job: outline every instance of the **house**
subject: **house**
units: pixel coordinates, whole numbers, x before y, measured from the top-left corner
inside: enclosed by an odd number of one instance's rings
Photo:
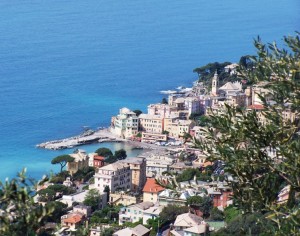
[[[66,215],[63,215],[61,218],[61,223],[62,227],[69,227],[69,229],[74,230],[75,230],[82,224],[83,224],[86,218],[83,213],[70,213]]]
[[[100,168],[104,166],[104,163],[105,157],[97,155],[94,155],[93,158],[93,167]]]
[[[148,178],[145,185],[143,189],[143,201],[146,202],[146,201],[156,203],[158,200],[158,194],[164,190],[165,188],[159,185],[154,178]]]
[[[129,222],[133,223],[143,219],[143,215],[145,210],[148,209],[154,205],[152,202],[143,202],[137,204],[121,208],[120,212],[119,213],[119,225],[123,225],[125,222]]]
[[[159,217],[159,215],[162,211],[164,207],[165,206],[154,206],[149,208],[145,210],[144,209],[143,218],[143,223],[144,225],[149,224],[146,222],[150,219],[155,219]]]
[[[200,236],[205,235],[208,230],[208,226],[206,222],[203,221],[203,218],[193,214],[189,212],[190,213],[186,213],[179,215],[178,215],[170,232],[170,236]]]
[[[84,203],[83,202],[88,191],[85,190],[83,191],[69,195],[64,195],[61,197],[63,198],[56,200],[68,205],[68,207],[70,207],[72,206],[74,202],[80,203]],[[101,193],[99,193],[100,202],[99,204],[99,208],[101,209],[107,205],[107,194],[103,192]]]
[[[135,226],[137,227],[131,228],[127,227],[127,228],[117,231],[114,234],[113,232],[113,236],[148,236],[150,232],[150,230],[144,226],[139,224],[139,225]]]
[[[74,153],[69,155],[74,158],[74,161],[72,162],[68,162],[67,165],[67,171],[72,175],[76,173],[79,169],[83,169],[88,167],[89,165],[89,156],[87,155],[85,150],[79,149],[77,149],[73,152]]]
[[[94,176],[94,178],[95,182],[94,187],[100,191],[98,192],[104,192],[105,187],[108,186],[111,192],[113,193],[118,190],[130,190],[131,188],[131,178],[132,176],[129,164],[128,164],[124,162],[118,161],[116,162],[102,167],[98,169]]]
[[[121,192],[110,193],[109,198],[110,196],[110,204],[114,205],[118,205],[120,204],[124,206],[127,206],[135,204],[138,202],[138,197],[135,195],[121,191]]]
[[[153,152],[149,153],[144,153],[143,156],[146,157],[146,175],[152,177],[152,174],[157,175],[162,175],[162,173],[169,170],[169,166],[173,164],[174,160],[173,156],[168,152]]]
[[[76,213],[80,213],[84,215],[86,216],[84,217],[90,217],[91,215],[92,209],[91,211],[91,206],[87,206],[82,204],[80,204],[73,207],[73,212]]]

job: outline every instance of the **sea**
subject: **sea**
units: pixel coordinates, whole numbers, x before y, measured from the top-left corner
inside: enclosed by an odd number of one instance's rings
[[[190,87],[197,77],[193,69],[211,62],[238,62],[242,55],[255,54],[253,40],[259,35],[264,42],[277,42],[280,46],[284,35],[295,35],[295,31],[300,30],[300,0],[254,0],[250,1],[232,0],[184,0],[129,0],[125,1],[83,0],[0,0],[0,181],[13,178],[25,167],[30,178],[40,179],[43,175],[58,172],[59,166],[51,165],[51,159],[59,155],[73,152],[73,149],[54,151],[35,148],[36,144],[50,140],[63,138],[79,134],[87,127],[94,129],[109,126],[111,116],[118,114],[120,108],[139,109],[146,113],[148,104],[160,102],[164,95],[159,92],[182,86]],[[100,147],[108,147],[114,151],[122,148],[126,149],[129,157],[136,156],[140,151],[121,143],[103,143],[79,147],[91,153]]]

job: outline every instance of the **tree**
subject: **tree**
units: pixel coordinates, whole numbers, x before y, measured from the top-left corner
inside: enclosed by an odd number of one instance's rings
[[[162,211],[159,215],[160,218],[163,225],[164,224],[169,223],[174,221],[178,215],[189,212],[188,211],[188,207],[186,206],[182,206],[170,204],[165,207],[164,207]]]
[[[300,81],[298,77],[300,73],[300,44],[299,33],[294,37],[283,37],[288,49],[279,49],[275,43],[266,45],[261,42],[260,38],[254,41],[259,54],[250,58],[256,66],[252,71],[240,66],[239,71],[241,78],[247,79],[254,84],[258,84],[266,93],[258,95],[261,101],[263,110],[244,110],[239,108],[226,106],[225,113],[210,115],[212,127],[207,129],[207,138],[200,143],[196,141],[196,145],[209,154],[210,160],[222,160],[225,164],[225,171],[233,177],[229,182],[233,190],[233,199],[236,206],[248,214],[261,214],[266,218],[276,223],[275,234],[280,235],[294,235],[298,233],[300,222],[299,194],[300,190],[300,141],[299,137],[300,87]],[[290,186],[289,197],[286,203],[278,204],[277,200],[278,194],[284,186]]]
[[[110,189],[108,185],[106,185],[104,189],[104,191],[107,195],[107,203],[111,202],[110,201]]]
[[[85,205],[90,206],[91,206],[93,211],[97,209],[98,209],[100,202],[100,196],[98,190],[94,189],[90,189],[92,190],[89,190],[85,197],[84,201],[83,202]]]
[[[106,148],[100,148],[95,151],[99,156],[107,157],[106,158],[113,156],[113,154],[110,149]]]
[[[37,230],[42,226],[42,221],[49,215],[53,212],[52,207],[35,204],[33,199],[34,191],[33,186],[35,185],[34,181],[28,179],[25,175],[26,171],[24,170],[18,174],[18,178],[15,178],[9,181],[10,180],[6,180],[5,184],[0,181],[0,235],[6,236],[31,235],[35,235]]]
[[[125,159],[127,156],[127,154],[125,150],[123,149],[121,149],[117,151],[116,150],[114,156],[119,160]]]
[[[210,215],[209,219],[215,221],[223,221],[224,219],[224,212],[220,210],[216,207],[215,207],[210,211]]]
[[[67,164],[69,162],[73,162],[75,159],[69,155],[62,155],[58,156],[53,159],[52,158],[51,164],[60,164],[61,168],[61,172],[60,170],[61,173],[63,169]]]
[[[166,98],[163,98],[161,102],[163,104],[168,104],[168,102]]]
[[[143,113],[141,110],[136,110],[132,111],[137,115],[135,116],[138,116]]]
[[[205,218],[208,217],[213,206],[211,198],[206,196],[203,197],[199,196],[193,196],[187,199],[187,204],[191,206],[193,208],[199,209],[203,214],[203,215]]]

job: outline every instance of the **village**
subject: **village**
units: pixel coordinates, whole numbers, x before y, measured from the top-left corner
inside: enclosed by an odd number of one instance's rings
[[[211,81],[211,85],[207,86],[200,82],[195,82],[192,88],[184,91],[170,93],[167,99],[159,103],[148,105],[146,114],[139,114],[125,107],[120,109],[119,114],[111,118],[109,141],[113,139],[137,143],[144,147],[145,151],[137,157],[126,158],[125,150],[116,151],[114,155],[103,148],[92,153],[79,149],[67,156],[72,159],[62,158],[52,164],[61,164],[62,172],[42,181],[38,186],[35,201],[44,204],[54,201],[64,205],[64,214],[56,218],[56,222],[49,221],[43,230],[51,232],[57,235],[79,235],[82,230],[89,230],[88,235],[93,236],[107,235],[120,236],[130,235],[141,236],[153,235],[186,236],[202,236],[218,230],[226,225],[226,209],[231,209],[232,201],[232,191],[230,186],[227,182],[231,177],[224,169],[224,162],[211,162],[207,154],[195,146],[194,140],[202,140],[206,138],[205,130],[209,124],[209,115],[225,112],[225,106],[234,106],[256,111],[260,120],[264,123],[262,96],[268,101],[267,90],[260,84],[244,87],[241,81],[226,82],[221,87],[217,71]],[[224,68],[226,73],[233,74],[237,73],[237,64],[230,64]],[[284,119],[295,120],[295,114],[291,111],[285,109]],[[289,195],[286,189],[279,194],[279,201],[285,201]],[[271,156],[275,150],[269,150]],[[65,164],[66,170],[62,170]]]

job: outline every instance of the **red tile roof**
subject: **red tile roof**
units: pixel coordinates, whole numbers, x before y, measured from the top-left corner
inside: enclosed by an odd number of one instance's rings
[[[248,109],[260,110],[264,109],[264,106],[259,104],[254,104],[249,106],[248,105]]]
[[[94,156],[94,160],[102,161],[105,160],[105,157],[101,156]]]
[[[155,179],[153,178],[148,178],[146,183],[143,189],[143,192],[157,193],[163,191],[165,188],[157,184]]]
[[[67,216],[69,217],[63,220],[65,223],[75,223],[75,224],[81,221],[82,220],[82,216],[78,214],[73,214],[69,216]]]

